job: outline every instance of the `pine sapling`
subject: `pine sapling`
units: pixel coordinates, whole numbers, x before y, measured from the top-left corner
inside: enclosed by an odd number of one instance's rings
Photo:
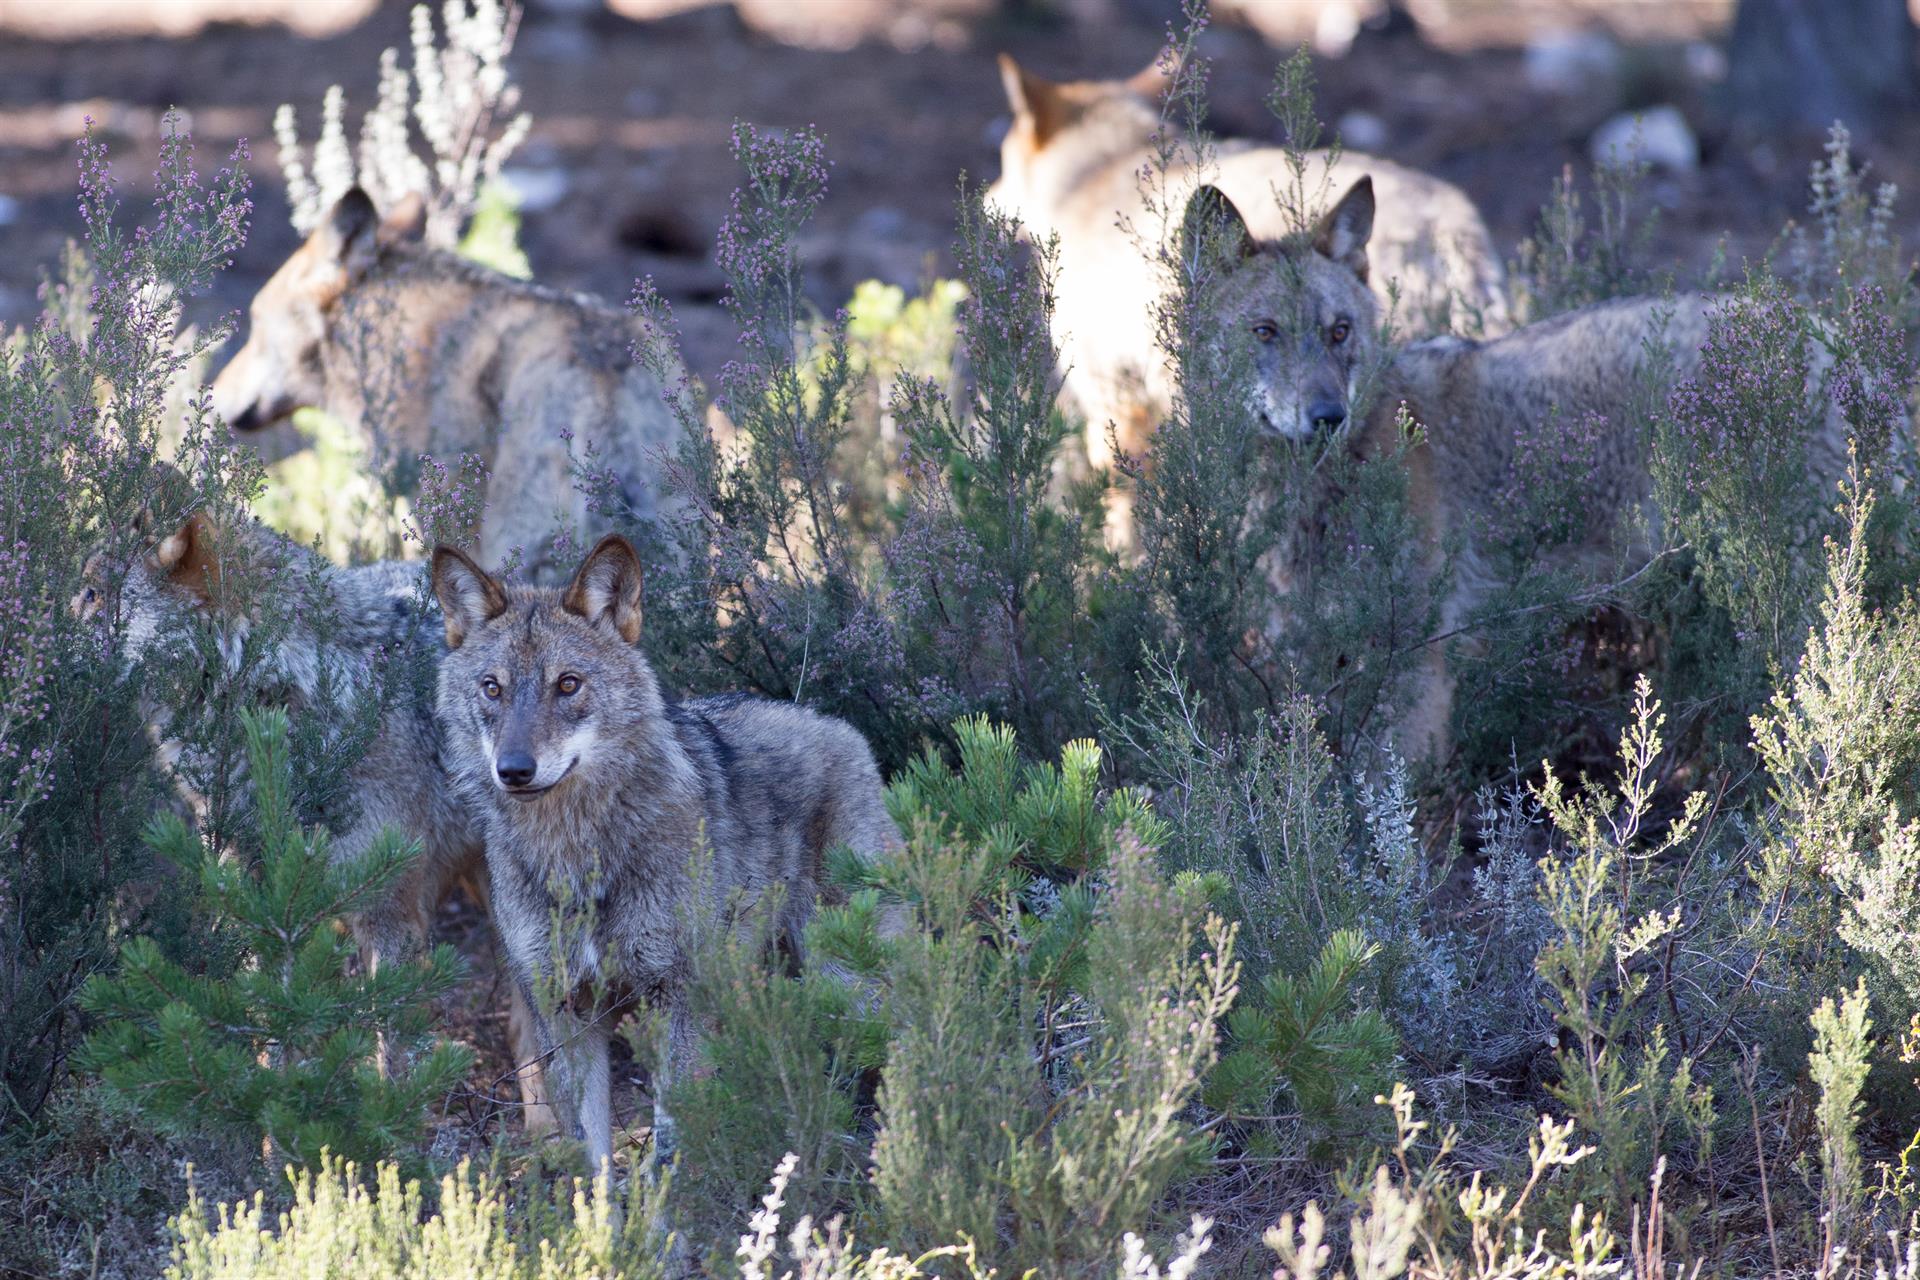
[[[458,978],[457,957],[443,945],[418,965],[384,965],[374,972],[350,972],[351,943],[336,922],[389,893],[417,852],[417,845],[389,830],[357,861],[335,861],[325,831],[301,829],[293,817],[288,721],[283,711],[243,712],[255,798],[252,838],[222,858],[172,813],[156,818],[146,837],[156,852],[198,880],[205,914],[230,935],[238,958],[227,973],[195,974],[164,956],[151,938],[136,938],[124,945],[117,977],[97,976],[82,990],[82,1005],[101,1022],[78,1055],[80,1067],[100,1074],[110,1092],[168,1136],[204,1135],[263,1141],[270,1159],[312,1167],[325,1151],[365,1161],[406,1153],[420,1134],[423,1110],[457,1083],[472,1062],[469,1050],[442,1041],[420,1055],[410,1054],[428,1035],[432,999],[447,992]],[[384,1076],[377,1067],[377,1036],[384,1034],[407,1068]]]

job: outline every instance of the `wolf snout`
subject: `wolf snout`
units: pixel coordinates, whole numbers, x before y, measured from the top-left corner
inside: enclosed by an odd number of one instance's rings
[[[500,782],[510,788],[520,788],[531,784],[537,773],[537,762],[531,754],[523,752],[502,752],[496,760],[495,771]]]
[[[1310,405],[1308,415],[1313,427],[1318,430],[1329,431],[1337,429],[1344,425],[1347,417],[1347,409],[1344,403],[1332,400],[1320,400]]]

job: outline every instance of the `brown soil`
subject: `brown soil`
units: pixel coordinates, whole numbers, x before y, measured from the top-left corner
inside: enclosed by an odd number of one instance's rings
[[[1161,35],[1149,2],[1107,4],[1103,21],[943,23],[913,49],[875,40],[842,52],[790,47],[753,33],[731,9],[705,8],[641,23],[603,11],[568,17],[537,7],[523,25],[514,68],[536,128],[516,163],[566,173],[568,193],[555,207],[526,216],[522,238],[539,279],[622,299],[648,273],[678,306],[694,367],[710,375],[726,355],[731,331],[713,303],[721,284],[708,252],[737,175],[725,148],[731,121],[823,128],[835,163],[833,191],[810,237],[812,288],[822,306],[844,300],[857,280],[875,276],[909,286],[948,266],[955,186],[961,174],[991,179],[1005,111],[992,58],[1002,48],[1055,78],[1127,73],[1149,61]],[[406,43],[406,8],[390,4],[339,34],[313,39],[276,27],[210,26],[190,38],[118,37],[59,43],[12,35],[0,41],[0,191],[16,203],[11,224],[0,223],[0,324],[30,319],[36,284],[74,228],[72,140],[89,114],[108,132],[131,206],[144,194],[163,111],[177,105],[189,113],[204,167],[214,167],[239,135],[253,140],[257,213],[251,242],[201,312],[239,308],[293,246],[268,126],[276,104],[293,101],[311,133],[326,86],[342,83],[352,119],[371,99],[379,50]],[[1615,110],[1677,100],[1699,129],[1706,162],[1697,174],[1655,180],[1650,194],[1663,211],[1653,256],[1689,277],[1703,269],[1723,231],[1736,255],[1760,251],[1804,202],[1804,174],[1818,138],[1749,140],[1712,112],[1711,88],[1687,79],[1677,45],[1629,45],[1617,83],[1604,92],[1557,96],[1529,87],[1517,48],[1440,49],[1416,37],[1363,33],[1347,57],[1319,64],[1323,119],[1364,109],[1386,125],[1385,154],[1453,179],[1477,200],[1507,252],[1528,232],[1551,182],[1566,164],[1583,171],[1586,137]],[[1271,138],[1275,126],[1261,103],[1280,52],[1248,28],[1220,25],[1206,35],[1216,127],[1223,133]],[[1920,153],[1870,153],[1879,175],[1899,181],[1919,177]],[[1500,31],[1483,17],[1474,31]]]

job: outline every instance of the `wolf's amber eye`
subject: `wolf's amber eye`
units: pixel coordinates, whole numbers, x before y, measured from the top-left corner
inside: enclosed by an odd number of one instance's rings
[[[486,677],[481,682],[481,688],[484,696],[490,700],[498,700],[501,695],[501,687],[497,680],[491,677]]]
[[[1261,321],[1252,326],[1252,331],[1257,340],[1264,344],[1270,344],[1278,337],[1278,327],[1269,321]]]
[[[1342,345],[1350,335],[1350,325],[1344,321],[1334,323],[1329,332],[1330,342],[1334,345]]]
[[[570,696],[576,693],[580,687],[581,681],[577,676],[570,674],[562,676],[557,682],[556,687],[558,692],[563,696]]]

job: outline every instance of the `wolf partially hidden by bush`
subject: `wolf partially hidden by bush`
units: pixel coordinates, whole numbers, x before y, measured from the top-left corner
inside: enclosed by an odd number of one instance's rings
[[[624,314],[594,299],[515,280],[421,241],[424,211],[417,199],[380,213],[364,191],[350,189],[252,300],[247,341],[216,375],[210,390],[216,412],[237,432],[269,429],[305,405],[320,408],[349,426],[404,493],[414,487],[408,473],[421,455],[478,457],[490,476],[478,550],[488,564],[513,556],[537,576],[560,574],[553,552],[556,529],[590,538],[601,521],[593,501],[575,475],[584,465],[633,512],[652,517],[669,503],[658,460],[679,445],[679,424],[667,407],[661,383],[632,353],[638,329]]]
[[[338,723],[343,752],[364,748],[344,787],[345,826],[330,847],[336,862],[356,863],[388,828],[419,842],[419,854],[374,907],[356,913],[349,922],[368,967],[409,963],[423,954],[434,909],[462,883],[486,906],[487,892],[481,826],[447,778],[443,735],[430,701],[431,675],[445,654],[440,630],[419,562],[387,561],[339,568],[253,520],[219,524],[202,508],[156,528],[148,515],[129,555],[95,552],[71,608],[82,619],[122,628],[128,664],[195,649],[215,667],[203,688],[233,686],[239,703]],[[182,799],[203,826],[209,818],[209,791],[243,792],[249,783],[242,762],[222,759],[217,745],[219,706],[204,698],[196,703],[147,706],[148,728]],[[527,1125],[535,1131],[549,1127],[528,1018],[515,990],[510,1019]],[[247,602],[267,591],[277,598],[271,622]],[[162,489],[182,498],[186,482],[175,475]]]
[[[1648,562],[1660,526],[1645,418],[1667,387],[1697,372],[1713,323],[1734,304],[1729,299],[1696,293],[1608,300],[1484,341],[1437,336],[1390,351],[1383,347],[1368,255],[1377,216],[1374,183],[1364,176],[1303,236],[1262,239],[1222,191],[1202,186],[1189,201],[1184,232],[1191,253],[1213,255],[1200,306],[1216,356],[1238,361],[1246,411],[1274,441],[1302,451],[1337,450],[1374,458],[1407,447],[1407,500],[1426,577],[1438,574],[1450,550],[1450,579],[1439,609],[1439,634],[1458,635],[1488,592],[1491,575],[1483,543],[1504,524],[1518,466],[1540,464],[1522,453],[1553,446],[1556,435],[1591,434],[1579,460],[1580,521],[1541,553],[1582,581],[1599,581],[1615,567],[1630,573]],[[1399,750],[1417,759],[1440,751],[1452,717],[1453,688],[1442,644],[1427,643],[1413,692],[1396,718]],[[1846,472],[1849,429],[1845,416],[1833,405],[1808,439],[1803,466],[1830,483]],[[1298,539],[1268,560],[1279,630],[1305,543]],[[1297,527],[1305,539],[1318,522],[1311,507],[1339,496],[1310,491]],[[1360,396],[1359,381],[1369,369],[1379,369],[1378,384]]]

